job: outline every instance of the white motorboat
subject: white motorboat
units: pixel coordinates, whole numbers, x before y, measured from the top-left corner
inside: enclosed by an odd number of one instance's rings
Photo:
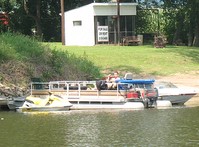
[[[178,87],[172,83],[170,82],[159,81],[155,83],[155,86],[158,90],[159,99],[164,100],[169,100],[172,104],[177,105],[182,105],[198,93],[197,92],[195,89],[188,87]]]
[[[17,112],[27,112],[44,111],[64,111],[69,110],[69,109],[72,105],[71,103],[59,96],[51,95],[51,94],[49,95],[37,96],[31,95],[27,97],[26,97],[25,101],[21,107],[18,107],[16,108]]]

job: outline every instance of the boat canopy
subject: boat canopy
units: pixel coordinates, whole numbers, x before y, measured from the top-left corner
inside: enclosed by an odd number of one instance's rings
[[[156,81],[153,79],[135,79],[129,80],[121,79],[116,81],[117,83],[121,83],[134,84],[152,84]]]

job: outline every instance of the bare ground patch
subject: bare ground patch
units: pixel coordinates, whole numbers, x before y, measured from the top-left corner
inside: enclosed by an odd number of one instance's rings
[[[199,88],[199,71],[197,72],[192,72],[189,74],[176,74],[168,76],[160,77],[155,78],[158,80],[164,81],[171,82],[177,85],[182,86],[188,86],[192,87]]]

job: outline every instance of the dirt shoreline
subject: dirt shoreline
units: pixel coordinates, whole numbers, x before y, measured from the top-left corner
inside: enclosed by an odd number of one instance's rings
[[[196,74],[177,74],[169,76],[163,77],[157,77],[156,80],[162,81],[171,82],[177,86],[182,87],[189,87],[194,88],[197,92],[198,94],[185,103],[186,106],[199,106],[199,73],[194,73]]]
[[[188,86],[192,87],[199,88],[199,74],[177,74],[173,75],[164,77],[158,77],[155,79],[163,81],[168,81],[180,86]]]

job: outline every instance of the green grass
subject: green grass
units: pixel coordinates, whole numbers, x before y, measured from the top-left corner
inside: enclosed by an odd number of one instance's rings
[[[199,71],[199,48],[194,47],[176,46],[168,46],[165,48],[155,48],[149,45],[147,46],[110,46],[106,45],[98,46],[87,47],[79,46],[64,46],[60,43],[49,43],[50,47],[53,48],[55,47],[63,50],[67,50],[69,53],[73,53],[78,56],[86,56],[90,60],[97,66],[99,67],[101,71],[106,73],[111,72],[117,70],[124,73],[127,72],[132,72],[136,74],[143,75],[160,75],[164,76],[177,73],[188,73],[191,71]]]
[[[48,46],[44,46],[44,44],[36,39],[21,34],[9,33],[0,33],[0,83],[10,84],[14,84],[25,85],[30,82],[31,78],[35,77],[39,78],[43,81],[60,80],[85,80],[93,78],[97,78],[101,77],[100,69],[92,63],[94,62],[89,61],[86,57],[80,57],[70,53],[66,50],[62,50],[55,48],[49,48]]]

